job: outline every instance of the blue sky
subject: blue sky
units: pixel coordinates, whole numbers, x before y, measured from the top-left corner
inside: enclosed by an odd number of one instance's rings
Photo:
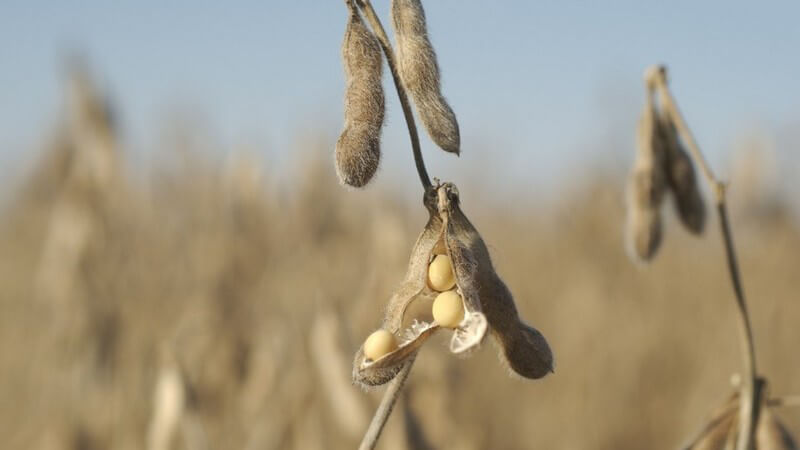
[[[642,99],[641,73],[648,64],[665,61],[671,69],[674,91],[701,144],[723,174],[737,139],[756,133],[774,134],[779,160],[800,176],[797,160],[800,119],[800,2],[793,0],[766,2],[722,1],[626,1],[606,2],[429,0],[425,2],[431,36],[443,71],[444,92],[459,117],[464,153],[459,161],[423,142],[431,174],[449,178],[480,176],[475,168],[488,166],[504,174],[501,181],[540,184],[561,176],[563,169],[591,160],[610,165],[628,165],[633,148],[633,129]],[[0,163],[18,160],[42,145],[44,131],[52,130],[62,104],[60,58],[65,50],[83,49],[118,107],[129,152],[153,162],[158,139],[170,126],[166,118],[176,111],[198,115],[221,152],[247,145],[273,160],[285,160],[299,136],[320,133],[333,144],[341,126],[343,82],[339,51],[347,13],[342,1],[309,0],[233,2],[176,1],[170,2],[55,2],[3,0],[0,15]],[[399,105],[391,101],[384,135],[382,175],[389,182],[415,177]],[[389,0],[372,0],[385,19]],[[387,77],[387,93],[394,94]]]

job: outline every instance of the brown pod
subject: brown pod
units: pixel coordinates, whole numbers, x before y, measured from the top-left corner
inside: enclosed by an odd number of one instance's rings
[[[374,361],[366,359],[362,347],[356,354],[353,373],[354,381],[367,387],[389,382],[409,359],[413,357],[428,337],[442,328],[438,324],[415,321],[407,328],[403,328],[405,313],[411,303],[417,301],[432,301],[439,293],[431,289],[427,280],[429,264],[437,254],[445,254],[450,258],[456,281],[456,290],[464,302],[464,318],[454,330],[449,349],[456,354],[464,354],[478,347],[489,328],[502,348],[502,355],[512,370],[522,376],[529,378],[540,378],[552,371],[553,359],[551,351],[544,337],[536,330],[524,324],[520,319],[510,292],[495,272],[487,249],[481,237],[460,209],[458,192],[454,184],[444,183],[428,191],[424,202],[430,214],[429,220],[413,249],[405,280],[389,301],[381,327],[401,339],[398,349]]]
[[[364,24],[356,10],[352,7],[342,47],[342,56],[347,84],[345,96],[344,128],[337,142],[335,151],[336,171],[341,183],[354,187],[362,187],[368,183],[376,173],[380,159],[380,136],[385,114],[385,100],[382,83],[382,55],[379,42]]]
[[[456,269],[457,283],[461,289],[476,291],[481,310],[485,315],[493,336],[501,348],[501,357],[516,374],[527,378],[536,379],[541,378],[553,371],[554,360],[550,347],[541,333],[523,322],[519,316],[511,293],[503,281],[495,271],[487,248],[480,235],[460,209],[460,202],[457,189],[453,184],[446,183],[438,188],[438,210],[445,219],[446,231],[445,235],[447,248]]]
[[[786,427],[775,415],[769,407],[762,407],[755,436],[756,448],[760,449],[777,450],[797,450],[798,446],[794,439]]]
[[[718,409],[711,417],[696,438],[684,448],[688,450],[723,450],[735,447],[738,438],[740,405],[739,400],[739,393],[737,392],[730,397],[723,406]],[[768,406],[762,404],[757,424],[754,431],[755,449],[778,450],[794,450],[798,448],[796,443],[786,427],[782,424]]]
[[[628,251],[635,260],[639,262],[646,262],[653,258],[661,244],[663,233],[663,227],[660,213],[658,209],[650,208],[645,208],[629,207],[627,218],[627,239]]]
[[[675,125],[667,114],[662,111],[658,116],[659,129],[664,143],[665,155],[665,172],[669,188],[674,195],[675,206],[679,217],[684,226],[692,233],[699,234],[703,231],[706,218],[706,210],[692,161],[679,139]]]
[[[633,169],[629,179],[627,190],[627,204],[626,239],[629,252],[634,259],[641,262],[649,261],[658,250],[661,240],[662,230],[660,209],[666,189],[665,158],[665,145],[662,134],[659,130],[657,114],[653,100],[653,90],[648,86],[645,106],[637,130],[637,151]]]
[[[432,140],[444,151],[460,154],[460,134],[456,116],[441,93],[440,72],[435,52],[428,36],[424,10],[420,0],[392,0],[391,13],[397,44],[397,65],[401,80],[413,99],[419,116]]]
[[[736,440],[735,431],[738,424],[738,415],[739,411],[738,394],[734,394],[720,407],[714,412],[703,427],[698,435],[689,444],[684,447],[688,450],[710,450],[730,448],[734,448]]]

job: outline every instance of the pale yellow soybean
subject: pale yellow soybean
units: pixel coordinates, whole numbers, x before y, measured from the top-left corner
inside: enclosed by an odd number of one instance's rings
[[[432,262],[430,263],[428,271],[428,281],[429,285],[433,290],[441,292],[447,291],[453,288],[456,282],[450,258],[446,255],[436,255]]]
[[[464,310],[463,301],[460,295],[455,290],[451,290],[439,294],[434,300],[432,308],[432,314],[435,321],[440,325],[447,328],[456,328],[463,319],[464,315]]]
[[[397,344],[395,336],[387,330],[379,329],[371,334],[366,340],[363,347],[365,356],[369,359],[376,360],[393,351],[397,348]]]

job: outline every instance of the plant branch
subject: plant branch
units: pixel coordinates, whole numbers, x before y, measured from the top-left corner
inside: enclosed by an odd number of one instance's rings
[[[426,194],[433,188],[423,158],[417,129],[408,96],[400,78],[396,63],[394,51],[384,28],[369,0],[345,0],[348,6],[352,8],[354,4],[358,6],[375,34],[382,48],[386,58],[404,115],[408,130],[417,172]],[[411,357],[405,364],[389,385],[359,446],[359,450],[370,450],[374,448],[381,433],[391,413],[412,368],[415,357]]]
[[[800,395],[790,395],[786,396],[771,398],[767,401],[767,405],[771,407],[787,407],[800,406]]]
[[[390,383],[381,401],[365,434],[359,447],[359,450],[373,450],[380,435],[390,415],[414,363],[416,357],[411,357],[405,364],[400,371]]]
[[[364,14],[372,29],[379,41],[384,52],[402,108],[411,141],[412,149],[416,167],[421,183],[426,191],[431,188],[431,182],[424,163],[417,129],[408,97],[399,75],[395,59],[395,55],[388,37],[384,28],[379,18],[375,12],[369,0],[354,0],[358,5]]]
[[[726,254],[727,264],[737,304],[740,344],[744,374],[741,390],[739,435],[736,450],[749,450],[753,444],[753,431],[757,422],[760,408],[760,389],[756,389],[757,376],[755,350],[751,326],[731,229],[726,205],[726,185],[715,177],[680,112],[668,87],[665,68],[661,67],[652,81],[657,85],[661,99],[661,107],[667,111],[682,139],[688,147],[713,192]]]

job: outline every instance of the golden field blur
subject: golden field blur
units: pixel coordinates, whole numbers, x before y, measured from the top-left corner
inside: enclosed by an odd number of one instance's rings
[[[129,168],[111,127],[82,122],[54,135],[40,159],[10,192],[0,215],[0,352],[0,431],[4,449],[319,449],[356,447],[383,390],[364,393],[349,382],[353,353],[379,323],[386,300],[404,275],[408,254],[426,219],[421,200],[409,203],[400,193],[378,187],[355,194],[338,186],[331,156],[335,139],[308,145],[295,157],[290,175],[272,172],[268,161],[235,154],[222,163],[185,141],[162,148],[164,164],[142,175]],[[623,242],[625,167],[617,173],[602,173],[562,190],[553,204],[494,202],[490,194],[462,198],[462,207],[487,241],[496,267],[513,292],[522,316],[546,336],[556,357],[556,372],[537,382],[509,377],[489,340],[469,359],[454,358],[445,348],[445,337],[434,338],[420,353],[405,392],[377,448],[546,449],[677,448],[732,391],[729,379],[740,367],[734,305],[717,224],[713,218],[701,240],[687,235],[670,214],[663,248],[652,265],[639,268],[628,259]],[[759,372],[768,378],[770,395],[800,394],[800,301],[800,228],[781,199],[738,187],[734,178],[731,192],[734,231],[755,331]],[[774,410],[796,437],[800,432],[800,407]],[[491,185],[476,184],[461,190],[491,192]],[[102,117],[102,111],[88,111],[86,117]]]

